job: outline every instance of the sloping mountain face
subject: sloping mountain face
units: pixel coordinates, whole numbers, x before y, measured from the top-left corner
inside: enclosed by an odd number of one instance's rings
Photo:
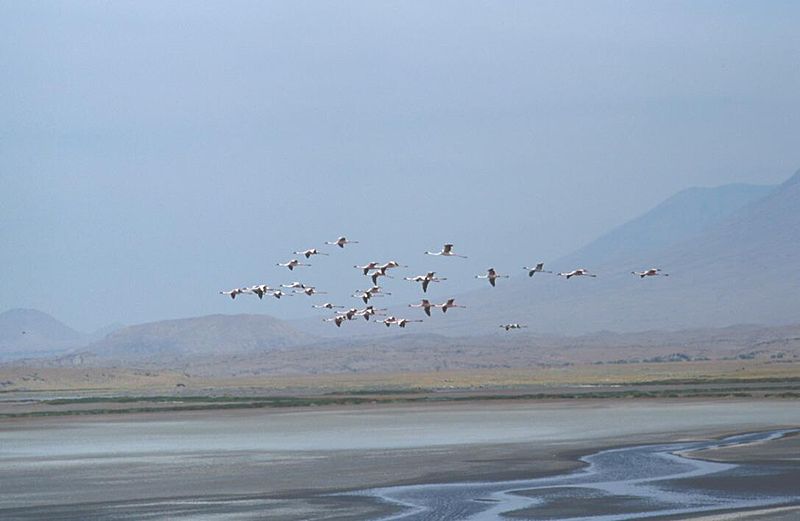
[[[526,322],[534,331],[561,334],[578,334],[604,330],[619,331],[670,330],[707,327],[722,327],[736,323],[781,324],[795,322],[800,314],[800,271],[796,267],[800,258],[800,172],[775,189],[736,186],[707,190],[682,192],[647,214],[615,230],[584,248],[545,267],[559,272],[584,267],[597,274],[598,278],[578,277],[569,279],[538,273],[532,278],[522,275],[498,282],[497,287],[466,294],[459,300],[469,308],[425,330],[452,335],[473,334],[505,322]],[[658,266],[671,276],[640,279],[629,272]]]
[[[666,311],[689,313],[686,322],[696,326],[698,320],[706,319],[713,324],[726,324],[746,322],[768,324],[786,323],[800,317],[800,272],[797,268],[800,257],[800,171],[768,196],[745,207],[695,239],[686,241],[674,248],[658,253],[666,266],[675,266],[678,271],[666,295],[676,301]]]
[[[0,360],[7,360],[15,358],[53,353],[76,347],[80,345],[86,341],[85,336],[57,320],[48,314],[34,309],[12,309],[0,314]]]
[[[87,344],[98,341],[104,338],[108,335],[116,331],[126,327],[126,325],[121,323],[113,323],[88,333],[88,339]]]
[[[123,363],[132,362],[156,363],[160,361],[172,363],[181,360],[214,355],[230,356],[288,347],[313,342],[315,337],[294,329],[283,321],[266,315],[212,315],[200,317],[146,323],[123,328],[90,345],[86,349],[75,355],[85,361],[92,360]]]
[[[573,253],[558,261],[566,266],[590,262],[594,266],[603,266],[652,253],[697,236],[749,204],[762,199],[776,189],[774,185],[732,184],[713,188],[689,188],[676,194],[643,215],[617,227]]]

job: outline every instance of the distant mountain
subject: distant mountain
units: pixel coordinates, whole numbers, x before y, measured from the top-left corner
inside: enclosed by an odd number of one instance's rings
[[[536,349],[549,349],[547,359],[556,364],[566,360],[560,354],[576,347],[604,350],[603,360],[616,355],[613,349],[629,343],[631,350],[625,357],[650,357],[650,347],[659,346],[658,357],[680,352],[698,338],[697,332],[670,336],[663,331],[721,328],[735,324],[763,324],[768,326],[797,323],[800,309],[800,172],[778,187],[734,185],[711,189],[693,189],[682,191],[649,212],[617,228],[583,248],[545,267],[558,271],[584,266],[600,276],[567,280],[543,273],[530,278],[522,272],[489,288],[457,296],[457,301],[467,308],[450,310],[446,315],[435,309],[431,318],[404,306],[392,309],[389,314],[426,319],[403,330],[368,325],[362,320],[326,329],[326,340],[309,334],[300,320],[291,324],[266,315],[217,315],[147,323],[119,329],[58,360],[56,364],[135,365],[176,368],[203,365],[208,373],[220,372],[219,363],[237,374],[253,374],[255,362],[266,372],[301,373],[309,372],[395,370],[403,365],[418,371],[426,367],[498,367],[539,363]],[[32,345],[46,350],[80,345],[84,337],[45,314],[29,310],[13,310],[0,315],[0,352],[29,352]],[[708,332],[706,341],[749,350],[754,343],[724,340],[738,330]],[[640,279],[630,274],[631,270],[660,266],[671,276]],[[504,335],[497,325],[516,321],[530,326],[524,333]],[[797,341],[794,328],[786,341]],[[598,359],[581,351],[581,359]],[[468,361],[458,354],[469,349]],[[335,351],[336,366],[328,364]],[[747,334],[769,336],[761,330]]]
[[[88,336],[90,340],[86,343],[91,342],[95,342],[101,340],[110,334],[126,327],[126,325],[121,323],[113,323],[92,331]]]
[[[308,375],[354,373],[421,373],[444,370],[485,370],[515,368],[556,367],[574,363],[625,364],[648,362],[680,362],[692,360],[754,359],[795,363],[800,357],[800,324],[790,326],[768,327],[742,325],[725,328],[696,329],[676,332],[651,331],[634,333],[604,333],[570,337],[545,336],[525,331],[507,332],[498,329],[482,336],[456,337],[395,331],[390,336],[319,342],[315,344],[252,352],[242,356],[220,355],[199,356],[176,361],[153,358],[147,369],[180,369],[194,375],[218,376],[291,375]]]
[[[85,336],[52,317],[48,314],[34,309],[11,309],[0,314],[0,360],[6,360],[31,356],[37,356],[55,353],[79,346],[86,340]]]
[[[114,361],[122,363],[135,362],[172,364],[197,357],[212,356],[235,356],[310,343],[317,339],[293,328],[283,321],[266,315],[211,315],[192,318],[146,323],[122,328],[89,345],[77,355],[84,360],[95,360]]]
[[[713,188],[694,187],[679,192],[644,214],[614,229],[557,262],[566,266],[583,263],[598,266],[607,265],[612,262],[644,257],[652,253],[697,236],[749,204],[765,197],[777,187],[771,185],[732,184]]]
[[[665,299],[672,298],[674,303],[665,308],[666,312],[683,313],[687,315],[683,323],[694,325],[719,325],[745,322],[767,324],[779,324],[794,321],[800,314],[800,272],[797,268],[800,261],[800,171],[764,198],[746,206],[701,235],[660,253],[659,257],[666,266],[675,266],[677,277],[669,281]]]
[[[442,320],[435,317],[416,330],[451,335],[477,334],[504,322],[528,323],[534,331],[559,334],[579,334],[604,330],[621,332],[716,327],[745,323],[773,325],[795,322],[800,313],[800,184],[800,172],[778,187],[735,185],[711,189],[691,189],[678,194],[644,215],[614,230],[578,251],[545,266],[556,271],[585,267],[598,274],[598,278],[566,279],[540,273],[531,278],[523,274],[499,281],[496,287],[462,295],[460,301],[469,307]],[[662,268],[671,275],[640,280],[629,272],[654,266]]]

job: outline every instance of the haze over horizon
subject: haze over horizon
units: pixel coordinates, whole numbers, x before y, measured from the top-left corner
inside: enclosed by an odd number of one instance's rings
[[[411,267],[399,276],[440,268],[455,295],[486,284],[470,278],[492,264],[505,271],[567,254],[688,187],[745,183],[777,186],[800,168],[800,85],[798,5],[787,1],[764,4],[706,2],[602,3],[350,3],[343,4],[246,2],[200,6],[192,3],[0,3],[0,115],[0,244],[0,308],[38,308],[80,330],[213,313],[267,313],[282,319],[311,315],[312,298],[229,300],[216,292],[243,284],[309,281],[343,304],[357,304],[348,294],[368,285],[351,264],[395,259]],[[293,257],[292,250],[319,247],[343,234],[360,242],[293,272],[274,266]],[[426,259],[421,253],[451,242],[470,259]],[[386,284],[401,303],[415,287],[399,279]]]

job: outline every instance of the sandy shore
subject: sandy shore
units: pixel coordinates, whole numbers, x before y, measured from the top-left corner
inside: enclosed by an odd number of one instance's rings
[[[783,438],[767,442],[716,448],[691,453],[687,456],[714,461],[739,463],[768,462],[781,462],[800,461],[800,433],[789,433]],[[800,486],[798,491],[800,495]]]
[[[110,508],[117,514],[131,512],[130,520],[151,508],[166,517],[211,512],[247,519],[248,512],[286,521],[305,519],[370,519],[387,512],[387,506],[359,497],[326,496],[333,492],[402,484],[520,479],[564,472],[581,466],[576,457],[607,447],[711,437],[740,432],[800,426],[800,410],[794,400],[735,400],[613,400],[547,403],[535,402],[486,402],[378,407],[342,407],[313,410],[202,411],[172,415],[152,414],[99,417],[20,418],[0,421],[0,482],[0,519],[104,519]],[[740,449],[738,458],[763,457],[766,444]],[[772,449],[775,458],[798,453],[796,445],[785,442]]]
[[[800,506],[790,506],[762,509],[758,509],[739,512],[730,512],[719,514],[707,515],[692,517],[654,518],[660,521],[666,521],[667,519],[693,521],[795,521],[800,518]]]
[[[785,487],[787,495],[796,495],[798,504],[800,500],[800,465],[795,464],[800,461],[800,433],[794,432],[780,439],[766,442],[710,449],[686,454],[687,457],[700,458],[712,461],[749,464],[767,464],[784,466],[787,470],[784,480],[780,483],[768,482],[760,485],[775,491]],[[675,517],[655,518],[661,520],[683,519],[695,521],[760,521],[764,520],[779,521],[792,521],[800,519],[800,505],[770,508],[761,508],[744,511],[692,517]],[[716,480],[715,486],[729,490],[737,487],[737,482],[730,480]],[[753,490],[753,483],[747,483],[748,490]],[[690,485],[702,485],[689,481]]]

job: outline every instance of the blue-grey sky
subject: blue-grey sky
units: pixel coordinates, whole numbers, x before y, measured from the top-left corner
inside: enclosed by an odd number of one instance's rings
[[[223,298],[216,291],[243,284],[308,281],[331,293],[330,300],[356,304],[347,294],[368,284],[350,265],[393,258],[411,266],[403,276],[437,268],[453,282],[447,291],[454,294],[483,284],[471,277],[491,265],[508,272],[537,260],[553,260],[649,208],[682,188],[740,182],[778,184],[800,166],[800,5],[796,2],[587,2],[141,2],[0,1],[0,309],[38,307],[79,329],[211,313],[266,312],[282,318],[309,315],[311,299],[295,297],[286,301]],[[273,263],[289,259],[293,250],[320,245],[343,234],[362,242],[292,274]],[[421,253],[452,240],[470,259],[431,259]],[[396,303],[417,299],[418,289],[400,279],[386,283]]]

